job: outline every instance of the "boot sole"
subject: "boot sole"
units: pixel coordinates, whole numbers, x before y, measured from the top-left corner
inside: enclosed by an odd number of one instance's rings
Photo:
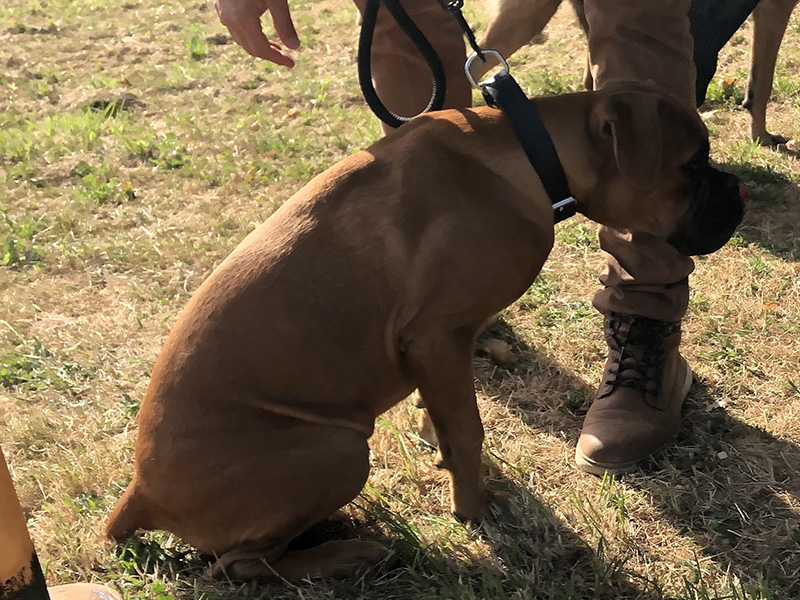
[[[602,476],[606,474],[616,475],[628,473],[634,471],[638,467],[640,462],[659,452],[671,444],[674,437],[648,455],[635,460],[622,463],[604,463],[596,461],[588,457],[579,448],[576,444],[575,462],[579,470],[595,475]],[[685,380],[682,389],[682,398],[681,402],[683,403],[687,397],[694,378],[693,373],[686,359],[682,355],[681,357],[686,373]]]

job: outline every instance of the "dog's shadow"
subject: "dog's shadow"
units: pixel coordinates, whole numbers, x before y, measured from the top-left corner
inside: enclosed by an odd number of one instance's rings
[[[525,481],[529,474],[516,472],[489,462],[489,483],[492,494],[489,515],[476,529],[483,541],[491,547],[496,563],[503,565],[506,574],[508,590],[524,590],[520,597],[557,597],[572,598],[660,600],[668,598],[655,581],[648,581],[626,566],[626,558],[609,552],[602,534],[592,546],[580,536],[547,505],[533,493]],[[577,494],[574,499],[575,506],[584,506]]]
[[[479,523],[463,525],[469,537],[480,542],[484,552],[448,545],[447,541],[429,545],[423,541],[417,528],[378,499],[361,497],[355,501],[358,510],[350,509],[336,520],[320,524],[298,542],[313,545],[331,539],[362,537],[382,542],[392,551],[389,559],[363,575],[357,584],[370,592],[358,597],[381,598],[408,598],[429,597],[434,582],[436,598],[455,600],[517,598],[592,598],[596,600],[654,600],[667,598],[651,583],[638,581],[635,573],[626,569],[623,562],[605,554],[602,541],[594,549],[577,535],[523,483],[528,473],[510,471],[490,459],[487,465],[491,497],[487,515]],[[352,597],[353,578],[345,581],[327,581],[315,585],[335,597]],[[455,528],[463,527],[453,522]]]
[[[750,589],[761,590],[776,598],[800,598],[800,579],[797,568],[800,560],[800,447],[731,416],[717,402],[714,388],[696,380],[685,405],[682,428],[675,443],[645,462],[640,470],[620,477],[620,481],[647,497],[652,505],[679,536],[690,539],[699,549],[699,559],[708,568],[709,563],[721,574],[728,572]],[[586,404],[578,406],[569,397],[591,398],[593,390],[567,370],[539,354],[515,336],[510,326],[501,320],[485,335],[498,336],[513,348],[519,359],[507,372],[500,368],[476,370],[479,383],[490,397],[502,397],[511,412],[537,434],[565,435],[572,444],[576,442]],[[548,374],[548,384],[561,391],[560,419],[548,411],[545,424],[540,419],[541,407],[515,402],[514,395],[503,394],[505,378],[518,379],[523,373]],[[605,557],[597,551],[592,552],[584,546],[584,557],[595,570]],[[644,587],[640,597],[658,597],[659,590]],[[510,494],[531,495],[525,486],[517,486]],[[626,568],[611,561],[605,568],[624,572]],[[704,583],[687,581],[688,586],[696,585],[699,592]],[[498,484],[502,490],[511,484],[501,480]],[[572,546],[581,547],[577,540]]]

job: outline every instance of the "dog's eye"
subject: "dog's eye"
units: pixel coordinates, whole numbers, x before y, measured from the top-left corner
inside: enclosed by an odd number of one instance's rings
[[[683,165],[682,170],[691,176],[695,176],[700,172],[708,168],[709,164],[709,157],[710,147],[707,140],[702,146],[691,158],[687,163]]]
[[[690,174],[695,174],[702,170],[706,169],[708,166],[708,162],[707,158],[697,156],[691,159],[688,163],[683,166],[683,169]]]

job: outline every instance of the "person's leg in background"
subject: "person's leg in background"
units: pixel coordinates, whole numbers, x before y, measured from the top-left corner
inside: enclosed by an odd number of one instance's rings
[[[694,267],[693,260],[679,254],[663,240],[603,227],[600,232],[600,244],[608,260],[608,271],[600,278],[604,288],[596,293],[593,303],[605,316],[604,333],[609,346],[609,356],[596,397],[586,416],[576,450],[576,462],[581,469],[595,474],[625,472],[667,444],[679,430],[681,407],[691,383],[691,371],[679,352],[680,322],[688,307],[688,277]],[[690,0],[585,0],[586,14],[589,25],[589,52],[595,89],[612,80],[649,81],[695,108],[693,46],[688,16]]]
[[[374,35],[371,55],[373,81],[378,96],[388,109],[398,115],[408,117],[418,115],[427,105],[432,95],[432,75],[423,57],[385,8],[381,5]],[[444,68],[446,79],[446,91],[444,108],[464,108],[471,106],[471,88],[464,72],[466,57],[465,43],[462,32],[455,18],[435,0],[402,0],[402,6],[436,51]],[[362,14],[366,0],[355,0],[356,5]],[[383,124],[385,133],[392,129]]]

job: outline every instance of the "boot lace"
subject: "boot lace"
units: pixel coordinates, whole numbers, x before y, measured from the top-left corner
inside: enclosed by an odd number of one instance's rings
[[[607,369],[606,390],[603,396],[608,395],[616,387],[627,387],[657,398],[660,389],[665,351],[664,345],[665,339],[678,333],[680,329],[680,322],[665,322],[635,315],[627,315],[616,313],[608,313],[604,325],[605,331],[611,353],[611,366]]]

